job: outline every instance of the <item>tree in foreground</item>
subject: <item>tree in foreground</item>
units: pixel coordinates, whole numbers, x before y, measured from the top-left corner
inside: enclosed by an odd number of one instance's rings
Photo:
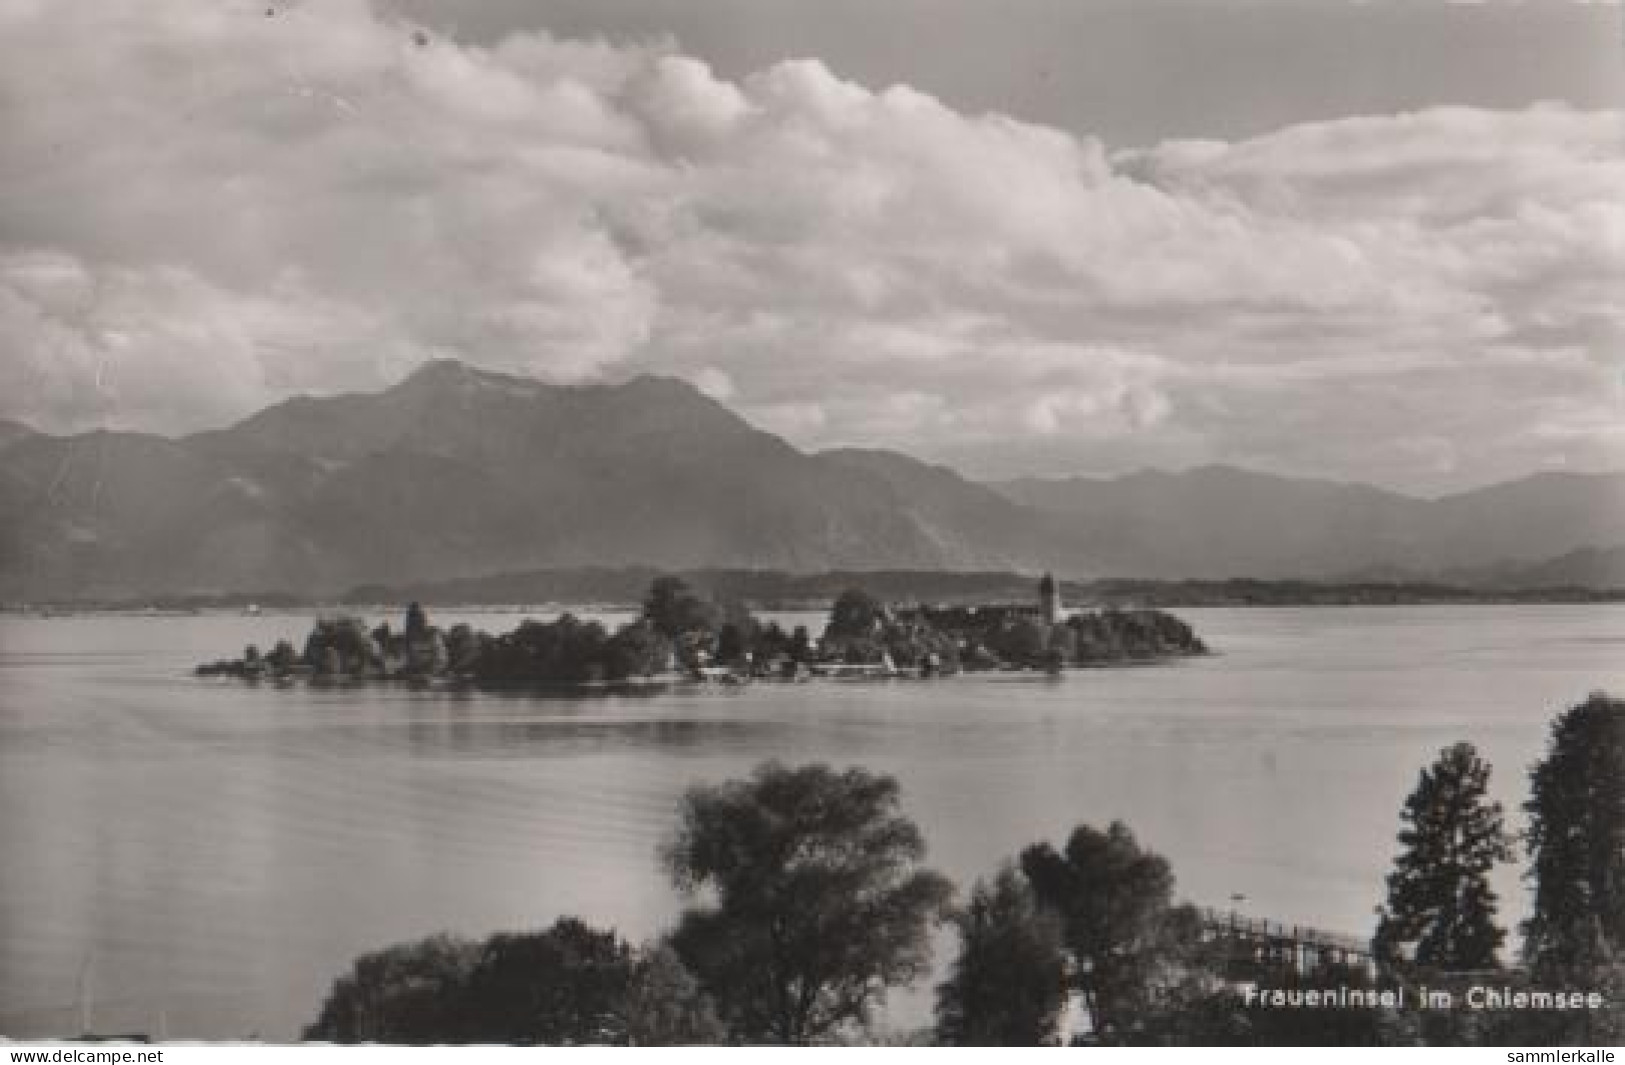
[[[1487,797],[1491,768],[1469,743],[1459,743],[1442,751],[1433,765],[1423,771],[1401,814],[1403,826],[1398,838],[1403,847],[1387,880],[1387,903],[1381,908],[1372,950],[1381,965],[1402,973],[1461,972],[1499,968],[1498,951],[1506,935],[1496,922],[1498,900],[1488,880],[1495,865],[1512,858],[1501,805]]]
[[[1549,754],[1531,771],[1531,796],[1525,807],[1529,818],[1527,837],[1534,893],[1533,911],[1524,927],[1526,958],[1534,967],[1552,970],[1583,969],[1625,957],[1625,702],[1599,693],[1562,714],[1551,727]]]
[[[991,884],[978,882],[967,905],[952,916],[962,944],[948,979],[937,990],[937,1040],[940,1044],[967,1046],[1042,1046],[1056,1043],[1059,1016],[1067,998],[1067,974],[1058,921],[1053,913],[1041,908],[1024,878],[1014,868],[1002,868]]]
[[[899,790],[895,779],[854,768],[839,773],[822,764],[790,768],[771,762],[759,766],[749,778],[690,790],[682,802],[679,829],[662,852],[678,889],[707,901],[685,911],[671,941],[684,963],[718,1004],[732,1036],[742,1042],[800,1044],[829,1041],[850,1025],[863,1024],[888,987],[910,983],[925,971],[929,959],[928,930],[946,908],[952,888],[944,878],[921,865],[926,847],[916,825],[898,812]]]
[[[727,1032],[719,1017],[714,1003],[668,944],[660,943],[644,948],[633,967],[626,1006],[628,1040],[632,1046],[688,1046],[721,1044],[727,1042]]]
[[[350,973],[337,979],[316,1020],[303,1031],[306,1040],[351,1044],[369,1042],[409,1045],[427,1045],[465,1040],[463,1017],[466,983],[480,955],[480,945],[446,936],[437,936],[413,943],[397,945],[358,957]]]
[[[1104,833],[1087,825],[1077,827],[1060,854],[1046,842],[1030,846],[1021,854],[1021,867],[1041,903],[1051,906],[1061,918],[1063,940],[1071,956],[1076,983],[1082,993],[1096,1040],[1108,1043],[1134,1042],[1142,1037],[1159,990],[1181,982],[1199,925],[1191,908],[1173,905],[1174,879],[1166,859],[1139,846],[1131,831],[1122,822],[1113,822]]]
[[[496,934],[479,944],[441,935],[363,955],[333,987],[316,1021],[304,1030],[305,1040],[416,1045],[471,1043],[664,1046],[724,1043],[726,1035],[711,1002],[669,947],[659,943],[634,952],[616,935],[566,916],[544,932]]]
[[[594,1045],[626,1043],[625,999],[632,973],[632,950],[615,932],[595,929],[575,918],[565,917],[540,933],[498,934],[487,940],[467,983],[466,1027],[474,1041],[512,1044]]]
[[[1532,913],[1523,926],[1525,958],[1538,982],[1551,986],[1616,993],[1625,990],[1625,702],[1596,692],[1583,703],[1564,712],[1552,725],[1547,756],[1532,769],[1526,838],[1531,864],[1528,875],[1534,889]],[[1625,1002],[1614,996],[1611,1008],[1599,1017],[1586,1010],[1562,1032],[1550,1032],[1552,1040],[1625,1038]]]

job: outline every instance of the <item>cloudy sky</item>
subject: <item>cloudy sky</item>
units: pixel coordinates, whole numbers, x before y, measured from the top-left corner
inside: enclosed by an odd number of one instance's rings
[[[1506,5],[1322,0],[1010,0],[472,0],[0,1],[0,414],[55,432],[110,425],[176,433],[223,424],[290,394],[379,388],[435,356],[566,382],[677,374],[799,446],[891,446],[980,475],[1095,473],[1224,462],[1436,492],[1549,468],[1625,468],[1625,99],[1620,6],[1559,0]]]

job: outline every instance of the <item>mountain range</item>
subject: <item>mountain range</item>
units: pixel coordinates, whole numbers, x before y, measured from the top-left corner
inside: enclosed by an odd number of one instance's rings
[[[1542,473],[1436,499],[1421,499],[1361,484],[1282,477],[1222,466],[1207,466],[1179,473],[1147,471],[1109,479],[1017,480],[997,486],[1008,498],[1069,520],[1067,527],[1090,543],[1093,562],[1103,571],[1144,576],[1312,578],[1344,580],[1449,580],[1474,585],[1528,586],[1529,576],[1544,570],[1552,578],[1588,576],[1585,570],[1556,560],[1577,551],[1594,551],[1625,544],[1625,474]]]
[[[618,385],[556,386],[439,360],[381,393],[289,399],[228,428],[177,438],[109,430],[63,437],[0,421],[0,600],[116,599],[159,593],[277,589],[319,595],[363,584],[400,584],[544,567],[640,565],[663,569],[1053,571],[1070,576],[1325,578],[1466,575],[1478,583],[1625,583],[1625,475],[1545,473],[1431,501],[1361,485],[1287,478],[1224,467],[1124,476],[983,484],[893,451],[847,449],[807,453],[758,428],[682,381],[646,375]]]

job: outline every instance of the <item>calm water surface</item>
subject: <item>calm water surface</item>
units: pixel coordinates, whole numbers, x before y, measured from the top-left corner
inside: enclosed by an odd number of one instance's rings
[[[475,937],[577,914],[638,939],[661,930],[679,906],[654,860],[683,788],[742,774],[764,758],[858,763],[895,774],[937,866],[965,885],[1034,839],[1061,839],[1073,824],[1121,818],[1173,863],[1182,896],[1287,920],[1368,935],[1394,845],[1398,808],[1420,769],[1445,743],[1471,738],[1496,765],[1495,791],[1510,809],[1523,800],[1525,768],[1542,752],[1549,717],[1595,688],[1625,689],[1625,606],[1184,610],[1220,655],[1177,665],[1075,672],[1059,680],[1011,674],[926,682],[848,682],[673,690],[652,696],[569,699],[412,692],[393,688],[281,690],[190,678],[193,663],[306,633],[306,616],[0,619],[0,1034],[71,1034],[86,1007],[94,1029],[202,1037],[293,1037],[356,953],[442,929]],[[894,1004],[896,1023],[921,1023],[930,1000],[920,992]],[[439,614],[435,621],[506,630],[517,617]],[[1509,918],[1525,907],[1515,869],[1500,881]]]

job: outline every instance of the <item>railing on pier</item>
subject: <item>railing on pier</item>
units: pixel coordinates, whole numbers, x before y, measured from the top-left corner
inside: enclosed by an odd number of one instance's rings
[[[1301,975],[1326,965],[1346,966],[1369,971],[1374,966],[1369,943],[1355,936],[1252,917],[1233,911],[1205,908],[1200,911],[1205,938],[1229,948],[1230,960],[1235,965],[1263,968],[1290,968]]]

